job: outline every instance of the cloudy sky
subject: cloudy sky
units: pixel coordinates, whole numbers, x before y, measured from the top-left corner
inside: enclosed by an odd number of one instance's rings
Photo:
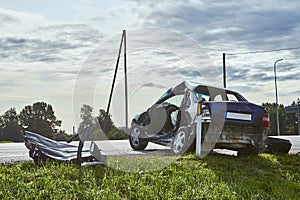
[[[164,89],[173,86],[183,80],[191,80],[212,85],[222,86],[222,53],[226,53],[227,79],[227,86],[240,92],[249,100],[258,104],[275,101],[273,63],[278,59],[285,59],[277,63],[279,102],[287,106],[300,96],[300,11],[300,1],[195,1],[176,1],[94,0],[67,0],[61,1],[11,0],[9,1],[0,1],[0,72],[0,114],[14,106],[19,112],[26,105],[39,101],[45,101],[53,106],[58,118],[64,122],[62,128],[70,132],[73,125],[78,126],[78,110],[83,103],[89,104],[95,107],[95,115],[100,108],[106,108],[109,91],[119,46],[122,30],[127,29],[127,56],[130,105],[129,115],[131,116],[139,110],[148,106],[161,94]],[[123,71],[121,63],[118,75],[116,93],[113,99],[112,116],[122,125],[123,107]]]

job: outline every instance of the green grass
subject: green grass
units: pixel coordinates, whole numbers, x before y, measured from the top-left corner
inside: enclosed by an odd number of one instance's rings
[[[296,155],[275,155],[263,154],[259,156],[247,157],[236,157],[224,155],[209,155],[203,159],[199,159],[194,155],[187,155],[176,160],[162,169],[150,172],[144,172],[148,170],[143,167],[139,169],[138,165],[134,168],[136,173],[132,173],[116,170],[116,165],[124,165],[122,159],[109,161],[112,167],[101,166],[93,167],[81,167],[68,163],[51,163],[41,166],[36,166],[31,162],[18,163],[11,166],[4,165],[0,166],[0,199],[258,199],[295,200],[300,198],[300,158]],[[149,158],[125,158],[124,160],[129,160],[134,159],[138,162],[148,162]],[[148,164],[156,163],[153,161]]]
[[[0,141],[0,143],[13,143],[15,142],[9,141]]]

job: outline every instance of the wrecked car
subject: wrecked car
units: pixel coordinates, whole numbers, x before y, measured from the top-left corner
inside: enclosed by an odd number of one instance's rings
[[[264,150],[267,137],[267,128],[269,125],[269,116],[264,107],[248,102],[242,95],[237,92],[226,89],[191,83],[185,81],[181,83],[165,92],[152,106],[145,111],[138,114],[132,119],[129,137],[130,146],[135,150],[144,150],[147,146],[149,142],[171,147],[171,152],[176,155],[180,155],[186,152],[195,150],[195,141],[197,129],[201,129],[201,135],[202,151],[210,152],[213,148],[226,149],[238,151],[238,155],[246,155],[257,154]],[[196,125],[200,118],[202,126]]]

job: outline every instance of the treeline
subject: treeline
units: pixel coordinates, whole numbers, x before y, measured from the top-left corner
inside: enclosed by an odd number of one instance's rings
[[[23,108],[18,114],[15,108],[11,108],[2,115],[0,115],[0,141],[10,141],[17,142],[24,141],[24,131],[30,131],[41,135],[51,139],[57,140],[61,140],[66,141],[70,136],[64,130],[60,129],[62,122],[61,120],[58,120],[56,116],[52,106],[44,102],[37,102],[32,105],[28,105]],[[91,139],[121,139],[126,138],[126,134],[115,127],[114,123],[111,119],[111,115],[106,115],[105,111],[101,109],[99,111],[99,115],[95,119],[92,115],[93,109],[90,105],[83,105],[80,111],[81,122],[77,132],[81,132],[85,126],[89,126],[89,134],[88,134]],[[106,127],[103,129],[100,127]],[[107,124],[104,126],[105,122]]]
[[[119,139],[124,139],[128,137],[124,131],[126,131],[117,128],[111,118],[111,115],[106,113],[106,111],[102,109],[100,109],[98,115],[95,117],[93,117],[93,107],[90,106],[86,104],[84,104],[81,108],[80,112],[81,122],[78,129],[78,133],[80,133],[84,131],[85,127],[89,127],[88,130],[87,138],[84,139],[91,140],[101,140],[108,139],[112,140]]]
[[[40,134],[44,136],[52,139],[59,134],[66,134],[61,130],[59,128],[62,122],[56,118],[55,113],[51,105],[44,102],[37,102],[32,105],[28,105],[23,108],[20,113],[17,113],[15,108],[11,108],[3,114],[0,118],[0,140],[8,141],[12,141],[16,142],[25,140],[23,134],[25,130],[34,132]]]
[[[298,135],[298,123],[297,114],[295,113],[286,113],[284,104],[280,104],[278,107],[279,123],[280,131],[280,135]],[[276,104],[274,103],[267,103],[269,102],[261,104],[267,109],[270,119],[269,135],[277,135],[277,131],[276,112]],[[298,97],[297,101],[293,101],[291,105],[289,106],[300,106],[300,100]]]
[[[51,105],[44,102],[37,102],[32,105],[26,105],[18,114],[15,108],[11,108],[2,115],[0,115],[0,141],[8,141],[19,142],[24,140],[24,131],[30,131],[44,136],[51,139],[66,141],[70,136],[64,130],[60,129],[62,121],[58,120]],[[88,134],[86,139],[96,140],[109,139],[126,139],[126,134],[115,126],[110,114],[106,114],[105,110],[101,109],[96,117],[93,117],[93,107],[84,104],[80,111],[81,122],[76,132],[81,133],[85,127],[89,127]],[[298,133],[297,114],[293,113],[286,113],[284,105],[282,103],[279,107],[280,135],[297,135]],[[270,119],[269,135],[277,135],[276,112],[276,103],[262,103],[269,113]],[[300,106],[300,100],[299,98],[290,105],[292,106]]]

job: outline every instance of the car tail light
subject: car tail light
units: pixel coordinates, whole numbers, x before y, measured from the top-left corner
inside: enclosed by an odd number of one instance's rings
[[[265,111],[263,115],[263,116],[261,124],[263,126],[268,126],[266,127],[270,126],[270,121],[268,112]]]
[[[198,102],[197,109],[197,115],[201,115],[201,106],[202,106],[200,102]]]

